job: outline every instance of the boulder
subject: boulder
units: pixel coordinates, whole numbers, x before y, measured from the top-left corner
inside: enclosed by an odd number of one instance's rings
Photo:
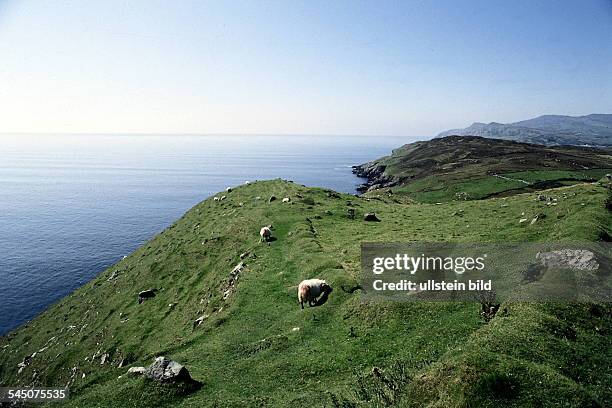
[[[156,358],[154,362],[144,370],[144,375],[154,381],[164,384],[199,384],[197,381],[193,380],[187,369],[179,363],[168,358],[162,356]]]
[[[127,372],[128,375],[142,375],[146,372],[146,368],[144,367],[131,367]]]
[[[268,201],[271,202],[275,201],[277,199],[276,196],[272,195],[272,197],[271,195]]]
[[[153,289],[146,290],[139,292],[138,296],[138,300],[140,304],[141,303],[148,299],[152,298],[156,296],[155,292],[157,292],[157,289],[151,288]]]
[[[588,250],[582,249],[564,249],[548,252],[541,252],[537,253],[536,257],[544,267],[563,268],[582,270],[596,270],[599,268],[599,264],[594,253]]]
[[[375,213],[365,213],[363,219],[365,220],[363,221],[367,221],[380,222],[381,221],[376,215]]]

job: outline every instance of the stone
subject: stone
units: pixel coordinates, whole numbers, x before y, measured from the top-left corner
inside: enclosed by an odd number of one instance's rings
[[[146,368],[144,367],[132,367],[128,369],[127,374],[130,375],[142,375],[146,372]]]
[[[148,299],[152,298],[156,296],[155,292],[157,292],[157,289],[153,289],[146,290],[139,292],[138,296],[138,300],[140,304],[141,303]]]
[[[268,201],[271,202],[275,201],[277,199],[276,196],[272,195],[273,196],[270,196]]]
[[[144,375],[154,381],[166,384],[173,384],[182,383],[186,384],[197,383],[197,381],[193,380],[187,369],[179,363],[168,358],[162,356],[156,358],[154,362],[144,370]]]
[[[375,213],[368,213],[364,214],[363,220],[366,221],[380,222],[381,220],[377,217]]]
[[[557,268],[564,268],[580,270],[595,270],[599,269],[599,264],[594,253],[588,250],[582,249],[563,249],[549,252],[540,252],[536,254],[536,258],[540,261],[543,266]]]

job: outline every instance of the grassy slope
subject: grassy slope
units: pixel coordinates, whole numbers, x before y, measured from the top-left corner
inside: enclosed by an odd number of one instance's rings
[[[372,200],[346,195],[330,196],[324,191],[277,180],[242,186],[227,194],[226,201],[205,200],[158,236],[28,324],[0,340],[0,384],[70,385],[73,397],[67,407],[172,405],[178,407],[221,406],[350,406],[349,402],[387,401],[398,406],[500,406],[533,406],[533,401],[556,406],[609,405],[612,393],[610,309],[603,306],[508,305],[509,313],[484,325],[479,319],[479,305],[470,303],[361,303],[358,291],[348,295],[339,286],[356,284],[359,271],[359,241],[517,241],[597,239],[600,230],[610,230],[610,215],[603,207],[606,191],[600,186],[585,184],[548,191],[561,200],[555,208],[534,200],[533,194],[471,202],[452,202],[441,205],[395,203],[386,199]],[[135,365],[148,365],[156,355],[166,355],[186,365],[194,377],[204,382],[202,390],[185,397],[152,386],[142,378],[118,377],[128,369],[116,367],[123,357]],[[318,276],[328,280],[335,289],[326,305],[301,311],[296,302],[296,285],[301,279]],[[226,300],[222,299],[229,273],[239,261],[239,255],[247,250],[252,253],[234,291]],[[258,243],[259,227],[273,222],[278,240],[268,245]],[[521,212],[531,215],[542,212],[548,217],[532,226],[518,226]],[[47,346],[22,373],[17,375],[17,365],[24,356]],[[138,305],[136,292],[153,287],[161,289],[155,298]],[[379,214],[382,223],[364,223],[359,216],[369,210]],[[346,219],[347,200],[353,201],[359,217],[354,220]],[[266,201],[272,195],[292,197],[292,204]],[[211,314],[200,327],[193,329],[192,321],[204,314]],[[314,206],[300,201],[296,194],[315,199]],[[385,376],[371,375],[373,366],[383,368]],[[110,363],[100,365],[100,354],[110,354]],[[451,215],[464,209],[463,217]]]
[[[480,199],[505,193],[521,193],[568,184],[573,184],[598,180],[608,173],[612,173],[612,158],[609,151],[565,146],[550,147],[477,137],[460,137],[452,136],[443,138],[409,144],[394,150],[392,154],[362,166],[370,169],[378,167],[384,170],[384,175],[397,181],[397,185],[392,188],[394,193],[408,196],[416,201],[432,203],[460,199]]]

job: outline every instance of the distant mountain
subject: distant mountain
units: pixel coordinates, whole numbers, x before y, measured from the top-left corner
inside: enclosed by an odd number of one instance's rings
[[[436,137],[444,137],[453,135],[464,136],[478,136],[547,145],[578,145],[601,146],[612,146],[612,114],[592,114],[584,116],[544,115],[532,119],[506,124],[492,122],[488,124],[477,122],[466,128],[448,130],[441,133]]]

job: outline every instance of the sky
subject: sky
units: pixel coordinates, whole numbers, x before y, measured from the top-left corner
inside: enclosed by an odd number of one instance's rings
[[[464,127],[476,121],[507,123],[546,114],[612,113],[612,0],[365,1],[231,1],[147,0],[124,1],[0,0],[0,133],[232,133],[426,136],[451,128]]]

